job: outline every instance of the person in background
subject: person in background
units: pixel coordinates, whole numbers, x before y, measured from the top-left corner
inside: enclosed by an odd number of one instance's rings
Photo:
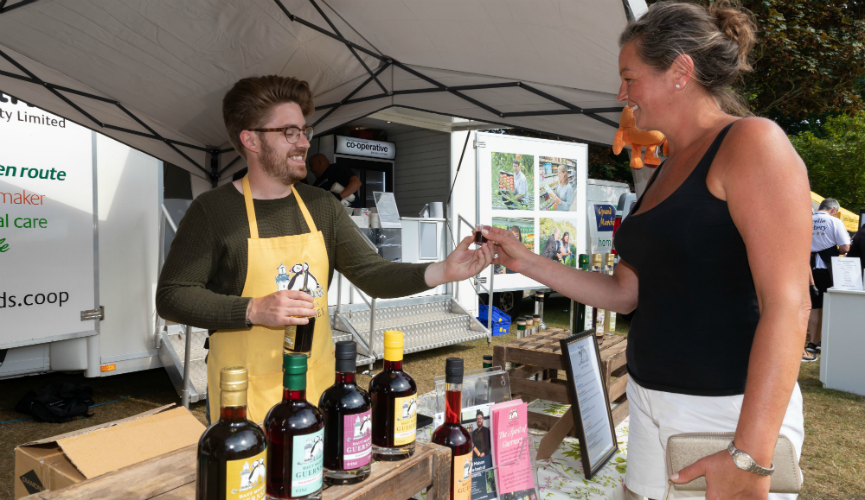
[[[521,161],[521,155],[515,155],[513,162],[514,182],[515,199],[520,202],[528,192],[527,181],[525,174],[523,174],[520,163]]]
[[[769,494],[774,451],[780,433],[788,437],[800,456],[805,435],[802,396],[797,382],[809,308],[810,189],[806,167],[782,129],[771,120],[748,116],[747,104],[731,88],[750,67],[748,59],[757,37],[753,15],[728,0],[716,0],[707,7],[687,2],[656,2],[638,19],[630,21],[620,36],[618,100],[631,106],[638,129],[661,131],[669,141],[669,158],[656,169],[641,198],[616,232],[614,245],[621,259],[613,276],[559,266],[528,251],[506,231],[491,227],[485,236],[496,245],[496,264],[502,264],[580,303],[620,313],[635,311],[628,336],[627,360],[630,419],[626,485],[631,494],[658,500],[666,496],[669,482],[682,484],[704,475],[707,485],[706,493],[673,494],[669,497],[760,500],[793,499],[797,495]],[[735,435],[722,449],[668,475],[665,465],[666,445],[671,434],[729,432]],[[698,214],[680,224],[682,213]]]
[[[558,167],[558,185],[555,194],[553,198],[556,204],[556,211],[569,211],[574,198],[574,189],[569,180],[566,166],[561,163]]]
[[[812,215],[812,232],[810,264],[813,283],[816,287],[811,287],[811,310],[808,322],[808,344],[805,350],[811,353],[818,353],[821,349],[823,296],[827,289],[833,286],[831,257],[846,254],[850,249],[850,239],[845,227],[840,219],[836,217],[840,207],[839,201],[832,198],[825,198],[818,207],[818,211]],[[802,361],[807,361],[805,354]]]
[[[847,257],[858,257],[860,260],[861,272],[865,272],[865,224],[863,224],[857,233],[855,233],[852,239],[849,252],[847,253]]]
[[[546,243],[541,255],[549,259],[557,261],[559,260],[559,251],[561,243],[560,240],[560,231],[558,228],[554,228],[551,234]]]
[[[484,415],[481,410],[477,410],[476,419],[476,428],[471,433],[473,445],[474,457],[483,457],[490,453],[491,445],[489,428],[484,426]]]
[[[571,256],[569,237],[569,232],[565,232],[562,236],[560,247],[558,253],[558,261],[563,262],[570,254]]]
[[[332,193],[344,206],[349,207],[360,208],[360,203],[358,191],[363,184],[350,168],[336,164],[330,164],[326,156],[320,153],[312,156],[309,160],[309,165],[316,178],[313,186],[321,188]]]

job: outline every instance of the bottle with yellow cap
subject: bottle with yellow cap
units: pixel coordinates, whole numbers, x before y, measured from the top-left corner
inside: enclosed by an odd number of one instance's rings
[[[245,367],[231,367],[220,370],[220,418],[203,433],[198,443],[196,490],[196,500],[221,500],[239,498],[259,500],[265,499],[268,461],[266,451],[267,443],[265,434],[257,425],[246,418],[248,371]]]
[[[615,334],[616,324],[616,312],[611,310],[606,312],[604,328],[604,338],[607,339],[613,338]],[[612,276],[614,272],[616,254],[610,253],[606,255],[606,266],[605,273]]]
[[[283,358],[283,400],[270,409],[264,421],[268,447],[268,460],[267,499],[320,499],[323,484],[324,419],[320,410],[306,400],[307,355],[299,353],[284,353]]]
[[[411,376],[402,370],[404,338],[403,332],[390,330],[384,333],[384,369],[370,381],[369,391],[372,401],[372,439],[373,459],[381,461],[394,461],[408,458],[413,454],[415,445],[417,414],[417,385]]]

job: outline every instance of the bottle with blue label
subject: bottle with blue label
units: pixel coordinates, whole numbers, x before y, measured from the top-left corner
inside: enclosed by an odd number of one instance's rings
[[[299,353],[285,353],[283,366],[284,370],[284,387],[283,400],[272,408],[265,419],[264,424],[267,437],[267,461],[268,465],[267,486],[267,499],[288,499],[295,500],[320,499],[323,485],[324,419],[320,410],[306,400],[307,355]]]

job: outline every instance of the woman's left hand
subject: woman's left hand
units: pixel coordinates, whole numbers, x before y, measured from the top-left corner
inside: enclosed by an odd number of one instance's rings
[[[428,286],[433,287],[445,283],[463,280],[476,275],[492,263],[494,254],[489,244],[485,243],[478,249],[472,250],[468,248],[474,241],[474,236],[469,236],[464,239],[459,244],[444,261],[435,263],[428,267],[425,274],[425,281]]]
[[[674,474],[670,479],[675,483],[682,484],[704,475],[707,482],[706,498],[714,500],[725,500],[729,499],[744,500],[763,500],[767,499],[771,483],[771,476],[761,476],[757,474],[739,469],[734,463],[730,454],[726,449],[703,458]]]

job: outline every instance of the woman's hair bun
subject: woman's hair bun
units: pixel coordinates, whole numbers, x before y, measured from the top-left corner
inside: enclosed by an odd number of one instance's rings
[[[752,69],[748,61],[750,53],[757,40],[756,33],[757,29],[754,16],[749,10],[742,8],[735,0],[717,0],[708,7],[709,14],[715,17],[719,30],[738,44],[741,63],[740,70],[747,71]]]

